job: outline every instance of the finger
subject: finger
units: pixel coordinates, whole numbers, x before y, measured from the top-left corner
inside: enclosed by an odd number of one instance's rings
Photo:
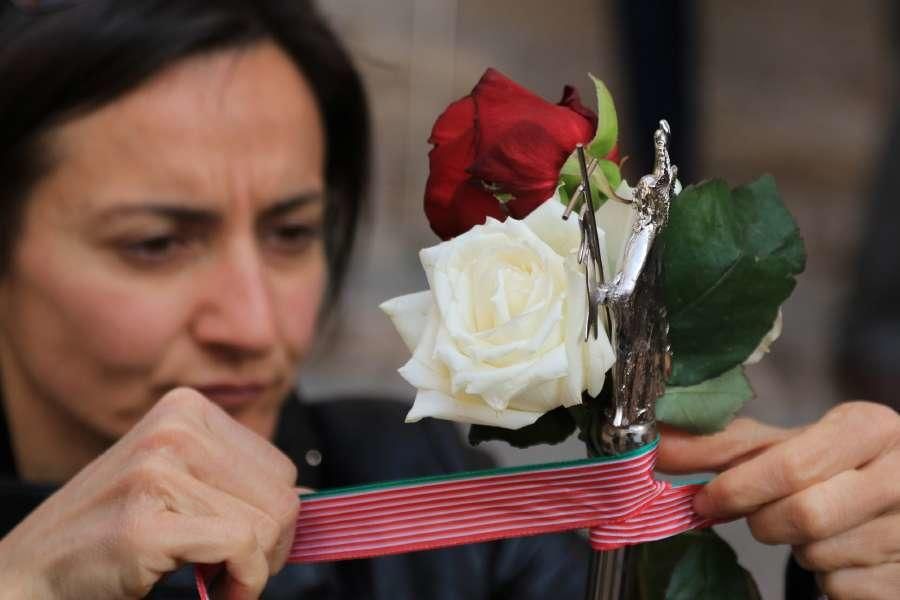
[[[172,392],[165,400],[168,410],[180,412],[168,415],[162,410],[157,422],[145,430],[140,438],[133,442],[136,454],[164,454],[199,480],[203,481],[262,510],[279,522],[295,518],[299,500],[293,489],[297,470],[290,461],[268,442],[257,436],[252,446],[243,445],[236,441],[250,432],[235,422],[219,409],[194,392],[179,395]],[[259,468],[259,457],[271,457],[274,453],[281,456],[282,461],[291,467]],[[182,413],[186,410],[184,404],[198,404],[192,412],[210,411],[210,416],[193,415],[194,420],[203,421],[203,425],[186,423]],[[218,420],[217,413],[221,413],[222,422],[209,428],[205,425],[206,421],[214,422]],[[222,433],[227,429],[232,429],[232,433]]]
[[[747,514],[768,503],[791,495],[844,471],[864,465],[895,444],[898,430],[896,413],[888,408],[870,403],[857,402],[844,404],[832,410],[819,422],[803,430],[799,434],[769,448],[757,456],[722,473],[700,491],[695,499],[694,508],[699,514],[712,518],[729,518]]]
[[[822,591],[828,596],[829,600],[896,600],[900,591],[900,565],[892,563],[872,567],[845,569],[817,576],[817,580]]]
[[[269,574],[273,575],[279,571],[287,561],[293,544],[299,506],[299,498],[294,495],[293,510],[276,518],[255,506],[249,504],[202,482],[193,480],[190,494],[203,499],[218,516],[238,521],[245,521],[250,523],[256,536],[257,544],[262,550],[266,558]]]
[[[158,419],[163,420],[175,414],[179,415],[186,414],[209,435],[209,439],[221,443],[234,450],[234,456],[251,465],[249,471],[258,473],[261,478],[296,484],[297,472],[296,465],[285,455],[267,440],[236,421],[220,407],[195,390],[188,388],[179,388],[165,395],[153,409],[159,413]]]
[[[673,474],[723,470],[751,458],[760,452],[787,439],[796,433],[790,430],[769,426],[748,418],[737,418],[723,431],[709,435],[698,435],[664,425],[660,427],[661,432],[657,466],[660,471]]]
[[[158,516],[155,525],[160,537],[166,538],[166,552],[170,552],[182,563],[216,564],[224,562],[226,573],[220,588],[223,597],[233,600],[258,600],[270,575],[268,562],[258,543],[256,534],[250,523],[238,519],[213,516],[187,516],[167,511]]]
[[[898,507],[900,488],[895,477],[900,470],[900,461],[896,452],[890,452],[861,469],[851,469],[790,496],[764,506],[747,519],[754,536],[763,543],[799,545],[829,538],[858,526]]]
[[[794,547],[793,552],[799,564],[807,570],[817,572],[827,572],[850,568],[869,567],[892,562],[900,562],[900,514],[893,513],[876,518],[833,537]]]
[[[207,400],[204,415],[208,426],[215,439],[226,441],[235,451],[253,461],[261,475],[294,486],[297,482],[297,469],[294,463],[268,440],[237,421],[233,418],[219,406]]]
[[[174,513],[189,517],[215,517],[237,522],[246,522],[250,524],[259,546],[264,552],[270,574],[274,574],[282,568],[288,557],[293,542],[299,499],[295,498],[295,510],[277,520],[262,510],[201,481],[175,466],[169,465],[160,456],[154,456],[133,467],[125,476],[125,484],[130,492],[125,515],[129,522],[151,519],[158,513]],[[176,567],[177,553],[166,546],[166,539],[151,531],[147,531],[148,537],[144,543],[155,551],[150,554],[157,559],[148,565],[161,574]],[[148,508],[147,500],[159,502],[157,506]]]

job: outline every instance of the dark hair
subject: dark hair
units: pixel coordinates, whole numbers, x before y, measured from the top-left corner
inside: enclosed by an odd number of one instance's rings
[[[40,142],[47,132],[62,121],[97,108],[125,94],[175,62],[195,54],[242,45],[267,39],[275,41],[291,58],[312,86],[324,124],[326,139],[326,175],[325,243],[329,274],[328,300],[335,300],[346,273],[368,177],[369,159],[369,125],[364,91],[358,75],[342,45],[308,0],[82,0],[63,10],[45,14],[30,13],[7,3],[0,5],[0,233],[0,274],[7,272],[21,224],[25,196],[50,165]]]

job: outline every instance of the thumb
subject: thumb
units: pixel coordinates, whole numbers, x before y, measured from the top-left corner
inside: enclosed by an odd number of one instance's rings
[[[694,434],[660,423],[660,443],[658,451],[657,467],[659,471],[671,474],[679,474],[714,471],[719,472],[741,463],[796,434],[797,430],[785,429],[764,424],[749,418],[737,418],[723,430],[714,434],[704,435]]]

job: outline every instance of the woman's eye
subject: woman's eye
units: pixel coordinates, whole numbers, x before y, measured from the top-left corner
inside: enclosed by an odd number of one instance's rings
[[[187,241],[177,236],[171,235],[159,235],[125,243],[123,247],[124,252],[128,258],[146,263],[160,263],[175,257],[186,247]]]
[[[285,225],[274,227],[267,236],[269,244],[277,251],[288,253],[302,252],[315,240],[320,236],[320,228],[304,224],[302,225],[296,224],[294,225]]]

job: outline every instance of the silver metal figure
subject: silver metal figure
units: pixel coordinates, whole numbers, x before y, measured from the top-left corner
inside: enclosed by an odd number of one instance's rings
[[[631,298],[638,280],[657,235],[666,225],[668,221],[670,204],[674,196],[678,168],[672,164],[668,151],[668,142],[671,135],[669,124],[664,120],[660,120],[660,128],[654,133],[655,166],[652,174],[643,176],[635,187],[633,205],[638,214],[631,236],[627,243],[621,271],[614,278],[610,283],[596,286],[591,292],[590,300],[593,305],[622,304]]]

